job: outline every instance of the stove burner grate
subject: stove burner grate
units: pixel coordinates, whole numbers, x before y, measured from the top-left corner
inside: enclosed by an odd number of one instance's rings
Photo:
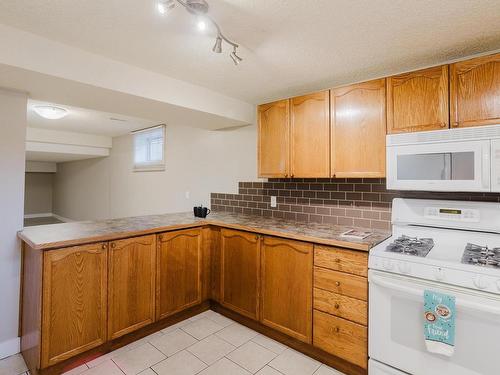
[[[387,246],[386,251],[391,252],[422,257],[425,257],[434,246],[434,242],[432,238],[420,238],[403,235],[394,240],[395,241]]]
[[[491,248],[491,249],[487,246],[482,246],[468,243],[465,249],[462,259],[462,263],[494,268],[500,268],[500,248]]]

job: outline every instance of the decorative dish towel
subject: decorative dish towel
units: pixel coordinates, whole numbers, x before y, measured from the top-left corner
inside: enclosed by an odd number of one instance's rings
[[[424,301],[425,317],[424,330],[426,347],[429,352],[435,353],[451,357],[454,353],[455,337],[455,322],[456,314],[455,297],[453,296],[426,290],[424,293]]]

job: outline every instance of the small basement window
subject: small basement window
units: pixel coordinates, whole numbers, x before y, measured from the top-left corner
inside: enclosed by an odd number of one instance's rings
[[[134,142],[134,171],[160,171],[165,170],[165,124],[151,128],[140,130],[133,132]]]

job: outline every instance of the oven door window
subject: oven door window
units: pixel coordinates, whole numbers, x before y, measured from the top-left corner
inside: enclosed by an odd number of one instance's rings
[[[434,181],[457,180],[474,180],[475,176],[474,157],[474,152],[456,152],[436,153],[414,154],[403,154],[397,155],[397,180],[421,180]]]

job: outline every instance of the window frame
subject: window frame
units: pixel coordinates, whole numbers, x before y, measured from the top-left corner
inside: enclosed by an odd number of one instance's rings
[[[134,131],[131,133],[133,137],[132,144],[133,153],[132,162],[132,168],[133,172],[141,172],[160,171],[164,171],[166,168],[166,124],[161,124],[159,125]],[[137,143],[136,145],[137,140],[136,136],[142,133],[151,132],[157,129],[161,127],[163,145],[162,150],[162,158],[161,160],[142,163],[137,163],[136,161]],[[149,141],[147,144],[148,148],[152,147]]]

